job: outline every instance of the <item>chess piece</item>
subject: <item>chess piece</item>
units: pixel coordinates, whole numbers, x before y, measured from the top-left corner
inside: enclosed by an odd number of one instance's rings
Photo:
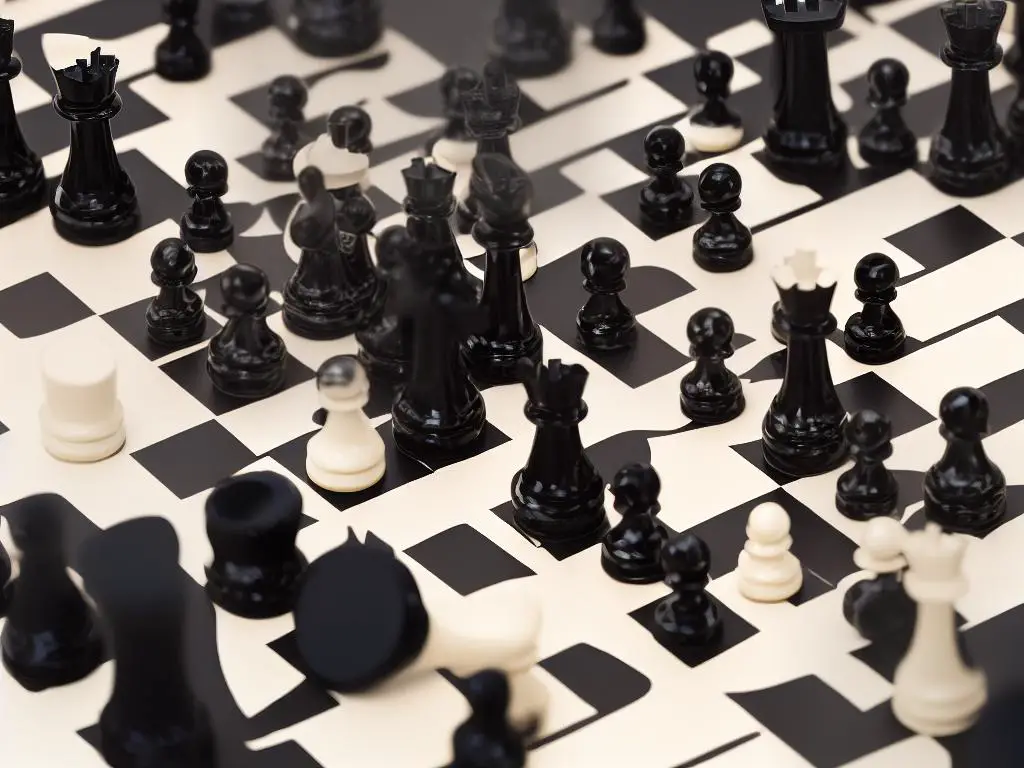
[[[223,43],[235,40],[270,26],[273,22],[270,0],[213,0],[213,37],[216,42]]]
[[[863,127],[858,136],[858,147],[861,158],[870,165],[875,166],[900,168],[914,166],[918,159],[918,145],[917,138],[905,123],[901,110],[907,103],[907,92],[909,81],[909,70],[900,60],[884,58],[872,63],[867,75],[869,89],[868,104],[878,111]]]
[[[580,265],[583,276],[583,287],[590,295],[583,307],[578,311],[576,320],[577,342],[590,352],[615,352],[627,349],[635,345],[637,336],[636,321],[632,311],[622,302],[621,295],[627,284],[626,277],[630,264],[630,254],[623,244],[611,238],[601,237],[587,242],[580,251]]]
[[[907,594],[902,581],[908,564],[902,550],[908,533],[897,519],[889,517],[878,517],[868,521],[860,547],[854,552],[854,561],[859,569],[870,572],[874,576],[854,582],[843,596],[843,617],[866,639],[872,642],[891,641],[905,649],[913,629],[917,607]]]
[[[159,289],[158,295],[151,301],[146,310],[147,336],[156,344],[173,349],[184,347],[203,338],[206,327],[206,317],[203,298],[190,287],[198,273],[194,255],[179,238],[166,238],[158,243],[153,249],[150,260],[152,281]]]
[[[262,174],[265,179],[272,181],[289,181],[295,179],[293,164],[297,153],[307,142],[303,129],[305,121],[304,109],[308,101],[308,90],[301,79],[289,75],[280,75],[273,80],[268,89],[269,115],[272,131],[261,147]]]
[[[0,617],[4,616],[8,607],[12,593],[12,584],[11,580],[12,570],[12,564],[10,556],[4,547],[2,542],[0,542]]]
[[[699,646],[712,644],[721,637],[722,625],[717,601],[705,589],[710,580],[710,551],[705,542],[690,531],[671,538],[663,545],[660,556],[666,583],[674,592],[657,604],[654,616],[655,634],[665,644],[671,646]]]
[[[358,359],[372,380],[379,379],[394,383],[404,378],[411,360],[410,327],[399,318],[399,287],[411,259],[415,258],[417,251],[416,245],[404,225],[394,225],[378,233],[376,248],[377,265],[385,284],[385,300],[381,311],[376,319],[367,327],[356,332],[355,337],[359,345]]]
[[[631,463],[625,465],[617,472],[610,485],[615,508],[623,518],[603,536],[601,551],[601,561],[604,571],[615,580],[625,583],[646,584],[661,581],[664,577],[660,558],[661,548],[667,537],[667,531],[655,518],[661,509],[658,499],[661,488],[660,479],[652,466],[645,463]]]
[[[57,114],[72,124],[68,159],[49,206],[56,232],[64,239],[78,245],[107,245],[123,241],[135,233],[139,227],[140,212],[134,184],[120,164],[111,135],[110,120],[120,112],[123,103],[114,89],[119,62],[116,56],[101,54],[99,44],[82,36],[49,33],[42,36],[43,50],[52,72],[58,92],[53,104]],[[80,57],[91,50],[88,60]]]
[[[471,91],[480,87],[481,80],[473,70],[465,67],[454,67],[447,70],[440,81],[440,85],[445,123],[440,131],[429,138],[425,151],[426,155],[431,157],[434,163],[454,173],[469,169],[476,153],[477,141],[467,126],[464,98]]]
[[[187,191],[193,202],[180,221],[180,236],[194,253],[211,253],[226,250],[234,240],[234,226],[229,213],[221,199],[228,191],[228,165],[223,156],[211,150],[201,150],[192,154],[186,162],[184,172],[188,187]]]
[[[260,619],[283,615],[293,608],[299,584],[307,563],[295,544],[302,517],[302,497],[293,482],[282,475],[269,471],[257,471],[230,476],[216,484],[205,501],[206,532],[213,552],[212,562],[206,568],[206,593],[214,603],[230,613],[250,619]]]
[[[272,395],[283,387],[287,370],[288,358],[283,339],[267,326],[266,311],[269,301],[270,286],[266,274],[257,267],[246,264],[236,264],[221,274],[220,289],[225,301],[224,313],[228,318],[227,323],[210,339],[206,368],[214,387],[228,396],[243,399],[256,399]]]
[[[692,215],[693,193],[687,182],[678,175],[684,167],[685,141],[679,131],[671,126],[657,126],[649,132],[643,142],[647,165],[652,177],[640,190],[640,218],[643,225],[659,232],[673,232],[682,229],[689,224]]]
[[[361,491],[373,486],[381,480],[385,471],[385,446],[382,438],[373,427],[363,410],[369,401],[370,385],[365,371],[354,356],[343,355],[330,358],[321,365],[317,373],[317,387],[321,405],[328,413],[323,427],[308,440],[306,452],[306,474],[319,487],[327,491],[348,493]]]
[[[800,563],[790,550],[793,542],[790,533],[790,518],[785,509],[777,503],[766,502],[756,506],[750,513],[746,529],[747,540],[739,556],[737,568],[737,581],[739,592],[749,600],[762,603],[776,603],[788,600],[799,592],[803,582],[803,571]]]
[[[746,405],[741,382],[737,375],[726,367],[725,362],[733,353],[732,341],[734,333],[733,320],[723,311],[716,308],[705,308],[695,313],[687,322],[687,335],[691,345],[689,354],[696,359],[694,367],[682,379],[680,387],[680,402],[682,412],[696,424],[719,424],[732,420],[742,413]]]
[[[313,166],[319,169],[324,176],[326,189],[341,203],[348,197],[361,195],[372,186],[369,170],[370,166],[369,154],[373,148],[371,139],[372,121],[368,113],[358,106],[344,106],[331,112],[326,121],[326,132],[297,151],[293,160],[293,172],[296,178],[307,167]]]
[[[384,26],[380,0],[293,0],[287,25],[297,46],[307,53],[319,57],[349,57],[367,53],[381,41],[384,33]]]
[[[752,235],[750,229],[740,222],[735,214],[741,204],[742,180],[737,170],[732,166],[722,163],[713,163],[703,170],[698,179],[698,191],[701,207],[710,213],[710,218],[695,231],[693,238],[693,257],[698,266],[710,272],[732,272],[743,268],[750,264],[753,258]]]
[[[40,209],[45,205],[47,193],[46,179],[41,159],[28,145],[20,128],[13,98],[12,81],[22,72],[22,62],[13,54],[14,32],[14,21],[0,18],[0,228]]]
[[[87,676],[103,662],[103,644],[95,615],[67,574],[61,498],[54,494],[40,494],[24,498],[12,505],[17,514],[9,515],[11,537],[16,548],[19,570],[0,637],[0,658],[11,677],[29,691],[37,692],[51,687],[70,684]]]
[[[781,301],[776,301],[772,306],[772,310],[770,326],[770,331],[773,338],[780,344],[785,345],[788,343],[789,333],[789,324],[785,314],[785,310]]]
[[[558,10],[558,0],[503,0],[494,27],[494,34],[491,46],[493,58],[501,62],[508,72],[517,78],[539,78],[553,75],[568,66],[572,57],[572,31]]]
[[[507,676],[501,670],[481,670],[465,680],[462,690],[471,707],[471,716],[457,727],[453,735],[453,761],[446,768],[524,768],[527,760],[524,738],[510,723],[507,715],[511,694]]]
[[[329,114],[327,121],[328,132],[335,147],[343,148],[354,153],[368,155],[372,152],[373,148],[371,137],[373,126],[372,119],[367,111],[358,105],[347,105],[336,109]]]
[[[625,56],[637,53],[645,47],[647,39],[645,19],[637,7],[636,0],[604,0],[602,12],[593,23],[591,42],[596,49],[608,55]]]
[[[892,472],[885,467],[884,461],[892,455],[892,428],[888,418],[874,410],[864,409],[853,414],[847,423],[846,432],[850,456],[854,461],[854,466],[839,476],[836,487],[836,507],[839,512],[850,519],[861,521],[892,514],[896,511],[898,498],[898,484]]]
[[[917,605],[916,621],[909,648],[896,669],[893,681],[892,707],[896,719],[913,733],[935,737],[950,736],[967,730],[976,720],[987,699],[987,685],[984,673],[966,665],[958,647],[954,603],[967,592],[967,584],[961,570],[968,539],[942,533],[939,524],[928,523],[924,530],[906,536],[903,549],[910,567],[903,581],[907,591]]]
[[[867,364],[881,364],[893,361],[901,356],[905,345],[906,335],[902,322],[891,307],[891,303],[896,297],[896,284],[899,278],[898,267],[890,257],[879,253],[873,253],[862,258],[855,267],[854,280],[857,287],[855,297],[864,304],[862,311],[851,315],[847,322],[844,333],[844,345],[848,355],[855,360]]]
[[[196,32],[196,17],[199,7],[199,0],[162,0],[164,21],[169,25],[168,35],[158,44],[155,54],[155,73],[166,81],[183,82],[199,80],[207,75],[211,68],[211,59],[209,49]]]
[[[677,126],[691,148],[703,153],[716,154],[732,151],[743,142],[744,128],[740,115],[730,108],[727,102],[735,69],[733,61],[729,55],[718,51],[706,51],[697,55],[694,64],[694,77],[697,90],[705,99],[704,103],[685,117]]]
[[[102,347],[66,343],[53,345],[44,352],[41,365],[45,400],[39,413],[42,444],[50,455],[62,461],[84,463],[101,461],[119,452],[126,442],[123,407],[117,392],[117,364],[109,351]]]
[[[986,456],[981,440],[988,433],[989,407],[987,399],[981,391],[970,387],[960,387],[950,391],[942,398],[939,411],[941,423],[940,431],[947,444],[943,455],[926,473],[924,479],[924,508],[928,519],[941,524],[945,530],[969,533],[981,533],[993,529],[1005,516],[1007,487],[1004,473]]]

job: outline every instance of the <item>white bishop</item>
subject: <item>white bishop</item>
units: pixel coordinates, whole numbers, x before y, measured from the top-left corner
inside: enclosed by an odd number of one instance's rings
[[[783,602],[797,593],[801,587],[803,577],[801,564],[791,552],[790,519],[785,509],[777,503],[768,502],[756,506],[749,516],[746,531],[748,539],[739,557],[737,569],[739,591],[748,600],[765,603]]]

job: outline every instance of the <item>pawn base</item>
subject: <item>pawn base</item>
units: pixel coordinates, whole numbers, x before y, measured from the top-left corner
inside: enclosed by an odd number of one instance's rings
[[[399,393],[392,409],[392,430],[395,446],[404,454],[415,460],[429,462],[443,454],[450,460],[452,455],[470,451],[482,437],[486,423],[486,410],[482,396],[477,395],[457,419],[447,420],[441,424],[412,411]]]
[[[679,609],[679,597],[673,594],[662,600],[655,608],[654,621],[655,636],[667,646],[707,646],[720,639],[722,632],[722,624],[717,605],[710,596],[700,612],[684,612]]]
[[[95,463],[106,459],[118,453],[124,446],[126,442],[126,432],[123,420],[120,420],[114,431],[97,439],[86,441],[70,440],[53,433],[44,427],[41,431],[41,438],[44,449],[53,457],[61,461],[72,463]],[[44,423],[50,420],[44,417]]]
[[[636,344],[638,334],[634,317],[630,315],[619,323],[584,323],[577,319],[577,332],[576,339],[578,344],[588,351],[596,353],[615,353],[631,348]]]
[[[526,358],[539,365],[542,361],[542,336],[539,328],[535,326],[534,332],[525,338],[509,342],[495,341],[478,336],[469,336],[463,347],[463,358],[473,380],[481,384],[492,385],[514,384],[521,382],[521,375],[518,371],[518,361],[522,358]]]
[[[202,79],[211,72],[211,58],[208,50],[196,40],[197,44],[192,46],[185,56],[181,56],[178,49],[162,44],[156,48],[155,72],[161,78],[170,82],[190,82]]]
[[[10,224],[45,207],[47,203],[48,186],[41,162],[37,162],[27,169],[20,171],[0,171],[0,227]]]
[[[754,565],[744,568],[742,564],[737,569],[737,583],[740,594],[747,599],[754,602],[770,604],[784,602],[798,593],[803,583],[803,572],[799,563],[793,555],[789,554],[782,566],[768,574],[770,578],[762,578],[752,572]]]
[[[182,322],[174,323],[166,321],[156,321],[147,311],[147,336],[155,344],[172,349],[179,348],[198,341],[203,337],[206,327],[206,313],[201,311],[191,318],[184,318]]]
[[[944,503],[935,499],[934,491],[930,489],[926,478],[924,508],[927,519],[940,524],[946,532],[967,533],[984,533],[990,531],[1002,521],[1006,512],[1006,488],[992,488],[974,495],[969,499],[960,499],[952,503]]]
[[[847,445],[843,432],[846,422],[845,417],[835,425],[823,426],[815,431],[797,435],[784,430],[779,436],[770,427],[773,414],[771,409],[764,419],[762,430],[762,448],[765,464],[774,471],[792,477],[808,477],[826,473],[840,467],[847,459]]]
[[[298,307],[289,302],[286,290],[285,305],[282,311],[282,319],[286,328],[297,336],[313,340],[331,340],[346,337],[365,327],[367,318],[373,313],[359,311],[362,310],[349,304],[330,306],[322,305],[315,309]]]
[[[232,614],[251,619],[263,619],[284,615],[292,610],[301,580],[308,564],[304,556],[297,550],[293,559],[273,568],[263,568],[215,562],[204,570],[208,579],[204,589],[212,602]]]
[[[15,633],[6,624],[0,638],[2,649],[0,660],[12,678],[28,691],[37,692],[53,687],[67,685],[83,679],[96,669],[103,661],[104,649],[100,632],[91,621],[80,637],[56,637],[53,632],[34,634]]]
[[[744,412],[746,403],[744,395],[739,389],[739,380],[737,379],[737,392],[724,393],[717,397],[705,397],[699,398],[680,394],[680,404],[682,413],[695,423],[706,425],[722,424],[735,419]]]
[[[224,361],[215,360],[212,356],[207,359],[207,372],[214,387],[224,394],[234,398],[252,400],[270,396],[283,389],[287,368],[287,358],[267,363],[257,368],[238,369],[231,367]]]
[[[903,355],[906,339],[905,331],[900,327],[888,332],[870,333],[859,324],[861,316],[858,312],[849,319],[844,332],[844,347],[849,357],[856,361],[870,365],[878,365],[892,362]]]
[[[714,273],[726,273],[740,270],[748,266],[753,261],[753,250],[752,243],[748,242],[732,241],[727,245],[717,241],[713,248],[701,238],[702,233],[698,230],[694,239],[693,258],[696,264],[706,271]],[[714,240],[710,237],[706,240]]]
[[[193,768],[217,768],[216,748],[208,713],[203,705],[196,702],[185,712],[174,711],[175,720],[153,724],[140,717],[134,712],[122,715],[110,703],[102,710],[99,723],[99,752],[111,768],[147,768],[157,765],[175,765]]]
[[[1002,188],[1009,182],[1012,170],[1010,153],[1002,146],[983,156],[984,162],[968,163],[937,154],[934,150],[939,141],[933,141],[933,150],[929,157],[928,179],[936,189],[950,195],[960,197],[972,197],[985,195]]]
[[[386,466],[383,458],[372,466],[360,472],[352,472],[336,471],[318,464],[311,458],[307,456],[305,467],[307,476],[315,485],[324,490],[339,493],[353,493],[365,490],[377,484],[384,477]]]
[[[208,223],[201,223],[194,220],[187,213],[180,219],[180,237],[194,253],[214,253],[225,250],[233,243],[235,234],[233,223],[229,218],[219,222],[215,222],[216,226]]]
[[[720,154],[728,152],[741,145],[746,134],[742,125],[714,125],[702,124],[699,120],[700,113],[696,112],[680,120],[675,126],[684,137],[688,148],[706,154]]]
[[[907,168],[916,165],[919,159],[918,147],[916,137],[911,134],[902,140],[898,139],[886,142],[866,140],[862,135],[858,142],[858,152],[862,160],[871,166],[885,168]]]
[[[841,514],[849,519],[859,521],[866,521],[876,517],[883,517],[890,516],[896,509],[898,501],[898,491],[883,495],[876,495],[868,497],[847,495],[837,491],[835,498],[836,508]]]
[[[655,193],[645,186],[641,193],[639,210],[641,224],[647,229],[662,233],[674,232],[685,228],[691,223],[693,216],[693,192],[683,181],[683,190],[668,194]]]

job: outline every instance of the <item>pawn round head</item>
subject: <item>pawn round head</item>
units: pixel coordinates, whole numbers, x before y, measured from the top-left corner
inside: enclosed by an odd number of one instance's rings
[[[948,392],[941,400],[939,414],[944,431],[957,438],[968,440],[980,439],[988,432],[989,406],[986,396],[980,390],[969,387],[959,387]]]
[[[708,307],[697,311],[690,318],[687,324],[686,333],[691,345],[692,355],[697,356],[728,356],[732,354],[732,343],[734,335],[734,325],[730,316],[720,308]]]
[[[899,270],[892,258],[882,253],[872,253],[865,256],[858,261],[854,271],[854,281],[858,290],[868,294],[883,294],[893,290],[899,278]]]
[[[582,248],[580,258],[580,268],[585,279],[590,283],[600,286],[608,286],[613,287],[623,283],[630,265],[630,256],[626,247],[620,241],[606,237],[600,237],[587,242]]]
[[[372,129],[372,120],[369,114],[363,108],[353,105],[349,105],[338,108],[331,112],[327,120],[327,129],[333,145],[338,148],[362,154],[368,153],[372,148],[369,143],[369,139]]]
[[[472,69],[462,66],[458,66],[447,69],[440,82],[440,87],[445,105],[451,109],[460,113],[464,111],[462,99],[465,94],[481,85],[480,77]]]
[[[655,514],[661,509],[658,500],[661,488],[660,479],[656,471],[650,464],[637,462],[627,464],[620,468],[609,485],[615,500],[615,509],[623,515],[648,513]]]
[[[275,78],[271,83],[268,89],[268,98],[273,109],[292,113],[300,111],[306,106],[308,99],[308,89],[302,80],[292,75],[282,75]]]
[[[658,166],[666,166],[681,163],[686,147],[685,141],[680,131],[671,126],[657,126],[648,133],[644,141],[644,151],[647,156],[649,165]]]
[[[869,90],[869,102],[877,107],[902,105],[906,102],[909,82],[909,72],[907,68],[901,61],[891,58],[884,58],[874,62],[870,67],[867,75]]]
[[[223,156],[212,150],[201,150],[194,153],[187,159],[184,170],[186,182],[191,187],[217,195],[222,195],[227,191],[228,171],[228,164]]]
[[[386,275],[392,276],[400,269],[405,266],[411,255],[415,244],[405,225],[391,225],[379,233],[376,240],[376,254],[378,266]]]
[[[731,57],[720,51],[708,51],[699,54],[694,63],[694,77],[698,92],[705,96],[720,97],[724,98],[729,92],[729,87],[734,74],[734,65]]]
[[[297,180],[299,190],[302,196],[307,202],[311,202],[320,194],[326,190],[324,176],[320,169],[314,166],[308,166],[299,173]]]
[[[316,384],[322,404],[325,408],[335,403],[364,399],[369,391],[369,382],[364,368],[354,355],[338,355],[328,359],[318,368],[316,376]]]
[[[704,541],[691,532],[686,532],[669,539],[662,547],[660,553],[660,562],[666,575],[665,583],[672,588],[679,583],[691,583],[698,580],[707,582],[710,569],[710,549]]]
[[[698,179],[698,194],[702,202],[713,207],[719,207],[736,201],[740,196],[742,189],[742,180],[738,171],[732,166],[725,163],[713,163],[703,170]]]
[[[368,235],[376,224],[376,210],[371,201],[363,195],[350,197],[342,204],[340,212],[343,217],[349,224],[351,232],[356,235]]]
[[[902,554],[906,535],[906,531],[902,524],[894,518],[888,517],[876,517],[868,521],[865,527],[861,545],[877,559],[892,559]]]
[[[782,506],[773,502],[767,502],[755,506],[748,517],[747,532],[748,537],[759,543],[768,544],[781,542],[789,536],[791,525],[790,517]]]
[[[478,672],[465,680],[464,694],[471,707],[473,715],[483,720],[492,722],[503,721],[507,712],[510,701],[510,686],[505,672],[494,669],[488,669]]]
[[[220,287],[225,303],[225,313],[229,316],[250,313],[256,314],[264,311],[269,301],[270,287],[269,280],[265,272],[256,266],[242,263],[234,265],[224,272],[220,279]]]
[[[180,238],[171,237],[160,241],[152,250],[150,262],[153,283],[162,287],[180,287],[189,285],[196,278],[197,268],[194,254]]]
[[[848,441],[858,449],[875,450],[889,442],[892,436],[892,429],[890,420],[884,415],[871,409],[863,409],[856,412],[850,417],[845,430]]]

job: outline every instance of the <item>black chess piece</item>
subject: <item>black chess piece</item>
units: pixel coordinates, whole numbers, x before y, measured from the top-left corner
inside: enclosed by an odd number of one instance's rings
[[[941,524],[946,531],[968,533],[987,532],[996,526],[1005,515],[1007,487],[1004,473],[986,456],[981,440],[988,432],[989,404],[982,391],[968,387],[959,387],[945,394],[940,404],[941,433],[947,443],[943,456],[926,472],[924,480],[924,508],[928,519]]]
[[[668,535],[664,527],[655,519],[661,508],[658,499],[661,488],[660,478],[652,466],[646,463],[629,463],[617,472],[610,485],[615,508],[623,518],[603,536],[601,551],[601,561],[604,571],[613,578],[624,583],[646,584],[661,581],[664,577],[660,556],[662,546]]]
[[[67,574],[67,558],[64,551],[64,522],[61,517],[61,498],[53,494],[39,494],[22,499],[16,504],[18,514],[9,517],[11,537],[19,555],[19,573],[14,583],[6,620],[0,633],[0,658],[11,677],[29,691],[40,691],[51,687],[69,684],[87,676],[100,665],[104,656],[103,644],[95,615]]]
[[[850,457],[854,460],[854,466],[840,475],[837,481],[835,498],[837,510],[850,519],[861,521],[875,517],[891,515],[896,510],[898,498],[898,483],[892,472],[885,467],[884,461],[892,455],[892,429],[890,420],[885,416],[871,409],[863,409],[853,414],[849,420],[846,429]]]
[[[471,716],[456,728],[452,742],[453,760],[446,768],[522,768],[526,765],[527,754],[523,736],[508,721],[508,711],[511,695],[508,679],[505,673],[494,669],[480,671],[465,680],[461,689],[471,707]]]
[[[685,532],[670,539],[661,547],[660,558],[665,583],[674,591],[656,606],[654,618],[654,632],[665,645],[699,646],[711,644],[721,637],[721,620],[717,601],[705,590],[710,580],[710,551],[706,543],[692,532]]]
[[[293,482],[281,475],[268,470],[234,475],[219,482],[207,497],[205,504],[206,531],[213,553],[212,563],[206,567],[206,591],[213,602],[231,613],[251,619],[261,619],[282,615],[292,610],[307,561],[295,545],[302,518],[303,499]]]
[[[12,570],[12,563],[9,555],[1,542],[0,545],[0,617],[4,616],[8,607],[12,593],[12,584],[11,580]]]
[[[941,53],[942,61],[952,68],[952,82],[944,125],[932,141],[929,156],[929,179],[935,187],[947,194],[966,197],[990,193],[1008,183],[1011,172],[1011,159],[1007,136],[995,115],[988,73],[1002,60],[1002,49],[996,39],[1006,12],[1006,3],[1001,0],[965,0],[943,4],[939,10],[949,40]]]
[[[14,31],[14,21],[0,18],[0,228],[42,208],[46,204],[47,184],[41,159],[28,145],[19,126],[11,83],[22,71],[22,61],[13,55]]]
[[[885,254],[873,253],[862,258],[855,267],[856,298],[863,303],[863,311],[852,314],[846,324],[844,334],[844,345],[848,355],[859,362],[867,364],[881,364],[890,362],[902,356],[905,345],[906,335],[902,322],[890,305],[896,297],[896,284],[899,279],[899,271],[895,262]]]
[[[347,105],[336,109],[329,114],[327,121],[327,128],[333,145],[340,149],[345,149],[352,153],[368,155],[372,152],[373,148],[371,137],[373,126],[372,119],[365,109],[356,105]]]
[[[206,369],[215,388],[225,394],[239,399],[256,399],[272,395],[283,387],[287,368],[288,358],[283,339],[268,327],[266,318],[270,289],[269,281],[265,273],[257,267],[247,264],[236,264],[224,272],[220,279],[220,289],[225,301],[224,313],[229,319],[221,330],[210,339]]]
[[[858,136],[858,147],[861,158],[870,165],[896,168],[913,166],[918,160],[918,139],[909,128],[903,118],[902,111],[908,100],[909,70],[901,61],[891,58],[884,58],[872,63],[867,75],[869,89],[868,104],[878,111],[862,128]]]
[[[119,62],[115,55],[102,55],[97,47],[89,57],[59,68],[50,66],[59,92],[53,103],[55,112],[72,124],[68,161],[49,205],[55,229],[63,239],[79,245],[108,245],[125,240],[137,231],[141,219],[135,186],[121,165],[113,143],[109,121],[121,111],[122,101],[114,89]]]
[[[276,181],[289,181],[295,179],[293,164],[296,152],[308,142],[302,130],[305,122],[304,110],[308,101],[308,89],[301,79],[288,75],[280,75],[273,80],[268,89],[269,115],[272,131],[261,147],[262,168],[264,179]]]
[[[705,102],[688,116],[689,128],[688,133],[691,146],[698,151],[708,153],[721,153],[733,149],[742,142],[744,135],[742,119],[727,103],[735,70],[734,62],[728,54],[718,51],[705,51],[696,56],[694,67],[694,78],[697,90],[704,98]]]
[[[726,367],[725,362],[733,353],[734,326],[731,317],[722,310],[715,308],[705,308],[695,313],[689,320],[687,326],[687,335],[691,345],[690,353],[695,359],[695,367],[682,378],[680,400],[682,412],[694,422],[700,424],[720,424],[736,418],[745,408],[745,399],[740,378]]]
[[[228,164],[223,156],[211,150],[201,150],[192,154],[186,162],[184,170],[188,193],[193,202],[180,221],[180,236],[194,253],[211,253],[225,250],[233,243],[235,231],[232,220],[221,198],[228,192]]]
[[[671,126],[659,126],[652,129],[645,138],[644,145],[647,166],[653,177],[641,188],[639,200],[641,224],[659,232],[670,232],[685,228],[691,220],[693,204],[693,192],[686,181],[678,175],[684,167],[685,141],[681,133]]]
[[[384,32],[384,24],[380,0],[293,0],[288,26],[297,45],[305,52],[317,57],[350,57],[367,52],[381,40]]]
[[[617,240],[602,237],[587,242],[581,250],[580,265],[583,276],[583,287],[591,295],[578,313],[576,318],[577,342],[590,352],[615,352],[630,348],[636,343],[637,335],[636,322],[633,313],[620,298],[627,285],[626,275],[630,266],[630,255],[625,246]]]
[[[235,40],[265,28],[274,22],[270,0],[213,0],[213,38],[219,44]]]
[[[404,378],[411,360],[410,324],[401,320],[398,309],[400,301],[398,295],[399,286],[408,264],[417,252],[416,245],[404,225],[392,225],[378,234],[376,248],[377,264],[385,284],[385,298],[381,313],[369,326],[356,332],[355,337],[359,345],[358,359],[371,379],[381,379],[396,382]]]
[[[741,206],[742,181],[738,171],[733,166],[723,163],[713,163],[703,170],[698,180],[698,191],[701,207],[710,213],[710,217],[693,235],[693,258],[700,267],[711,272],[730,272],[739,270],[750,264],[753,258],[753,239],[750,229],[740,222],[735,213]]]
[[[573,51],[571,29],[560,13],[557,0],[502,0],[498,16],[495,21],[493,38],[491,46],[493,58],[501,62],[510,74],[518,78],[537,78],[549,76],[562,70],[570,63]]]
[[[439,83],[445,123],[441,129],[429,137],[425,146],[425,156],[432,156],[436,142],[440,139],[469,144],[475,142],[475,138],[470,132],[466,123],[466,110],[463,100],[467,92],[480,87],[480,78],[473,70],[463,66],[457,66],[446,70]]]
[[[884,520],[890,525],[875,527],[870,525],[866,527],[860,546],[854,553],[855,564],[861,569],[872,572],[873,576],[854,582],[844,594],[842,607],[844,618],[863,637],[872,642],[884,642],[888,648],[897,653],[905,651],[909,643],[917,617],[917,605],[906,592],[903,580],[907,570],[907,563],[902,551],[904,531],[898,520]]]
[[[146,325],[148,337],[156,344],[170,348],[180,348],[201,340],[206,328],[206,317],[203,298],[190,288],[198,272],[194,255],[181,239],[168,237],[158,243],[153,249],[150,260],[152,281],[159,289],[158,295],[151,301],[146,310]]]
[[[637,7],[636,0],[604,0],[603,10],[592,25],[592,43],[595,48],[609,55],[630,55],[638,52],[644,48],[647,41],[645,19]]]
[[[207,75],[211,68],[211,57],[208,47],[196,31],[196,17],[199,7],[199,0],[162,0],[164,21],[169,25],[168,35],[158,44],[155,54],[155,70],[158,75],[167,81],[182,82],[199,80]]]
[[[582,394],[589,374],[581,364],[568,365],[555,358],[546,365],[524,361],[519,369],[528,397],[525,415],[537,427],[527,465],[512,478],[512,498],[515,523],[525,534],[543,544],[594,544],[609,529],[604,504],[604,482],[583,448],[578,426],[588,413]]]
[[[789,323],[785,313],[785,309],[781,301],[776,301],[772,306],[772,313],[770,327],[770,331],[773,338],[781,344],[785,345],[788,344],[789,332]]]

